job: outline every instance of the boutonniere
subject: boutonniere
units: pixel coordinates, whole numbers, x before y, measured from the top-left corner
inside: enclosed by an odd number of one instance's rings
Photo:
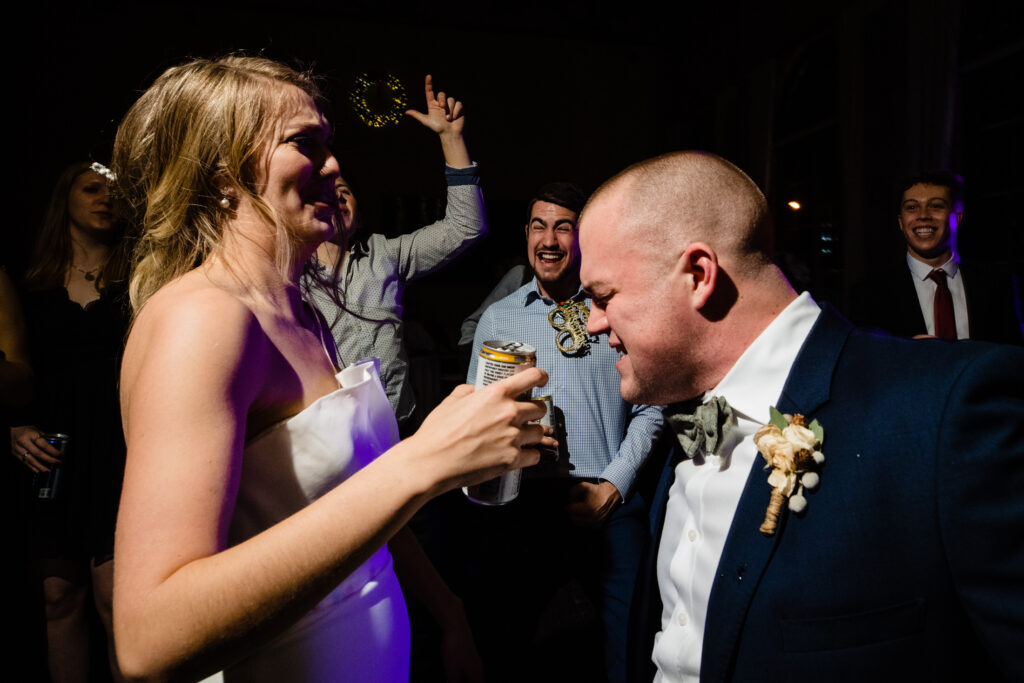
[[[805,489],[812,490],[819,484],[820,478],[817,471],[825,459],[821,451],[824,434],[821,426],[816,419],[808,425],[802,414],[784,415],[774,407],[770,407],[770,422],[759,429],[754,436],[755,445],[767,462],[766,469],[772,469],[767,481],[773,488],[765,519],[759,530],[766,536],[774,535],[783,503],[788,500],[788,507],[795,513],[801,513],[807,506],[807,500],[803,494]]]

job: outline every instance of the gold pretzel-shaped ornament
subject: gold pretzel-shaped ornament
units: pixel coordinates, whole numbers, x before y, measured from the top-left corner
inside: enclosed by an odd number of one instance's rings
[[[571,302],[558,306],[550,311],[548,317],[549,322],[556,331],[555,343],[560,352],[566,356],[571,356],[586,350],[589,346],[589,337],[586,331],[586,326],[589,316],[589,309],[585,301]]]

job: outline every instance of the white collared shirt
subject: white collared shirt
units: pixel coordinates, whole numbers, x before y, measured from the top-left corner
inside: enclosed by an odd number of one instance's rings
[[[758,456],[753,440],[754,431],[769,421],[769,407],[777,404],[794,360],[820,313],[818,306],[806,292],[790,303],[750,345],[718,385],[704,396],[705,403],[716,396],[724,396],[734,410],[738,426],[724,445],[720,456],[701,454],[681,462],[675,467],[675,480],[670,490],[665,522],[657,559],[657,578],[663,604],[661,630],[656,636],[652,658],[658,669],[655,682],[696,683],[699,679],[704,627],[709,596],[729,529],[750,470]]]
[[[959,267],[959,257],[955,252],[948,261],[939,268],[946,273],[948,286],[952,299],[958,340],[969,338],[969,324],[966,297],[963,277]],[[935,335],[934,300],[937,284],[928,277],[933,267],[916,259],[908,252],[906,256],[908,266],[912,274],[919,302],[929,335]]]

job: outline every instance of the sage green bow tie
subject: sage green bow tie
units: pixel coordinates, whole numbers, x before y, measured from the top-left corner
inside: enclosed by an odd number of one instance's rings
[[[719,455],[727,436],[736,426],[733,409],[723,397],[716,397],[709,402],[695,407],[692,401],[669,405],[664,409],[664,417],[675,433],[681,449],[686,458],[692,458],[700,449],[706,454]]]

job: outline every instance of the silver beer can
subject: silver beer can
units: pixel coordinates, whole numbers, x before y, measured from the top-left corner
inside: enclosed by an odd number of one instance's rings
[[[534,400],[543,402],[546,410],[545,415],[537,421],[540,425],[554,429],[555,425],[554,420],[554,410],[553,397],[549,395],[534,398]],[[554,463],[557,463],[558,457],[558,449],[545,446],[538,446],[542,461],[549,459]]]

